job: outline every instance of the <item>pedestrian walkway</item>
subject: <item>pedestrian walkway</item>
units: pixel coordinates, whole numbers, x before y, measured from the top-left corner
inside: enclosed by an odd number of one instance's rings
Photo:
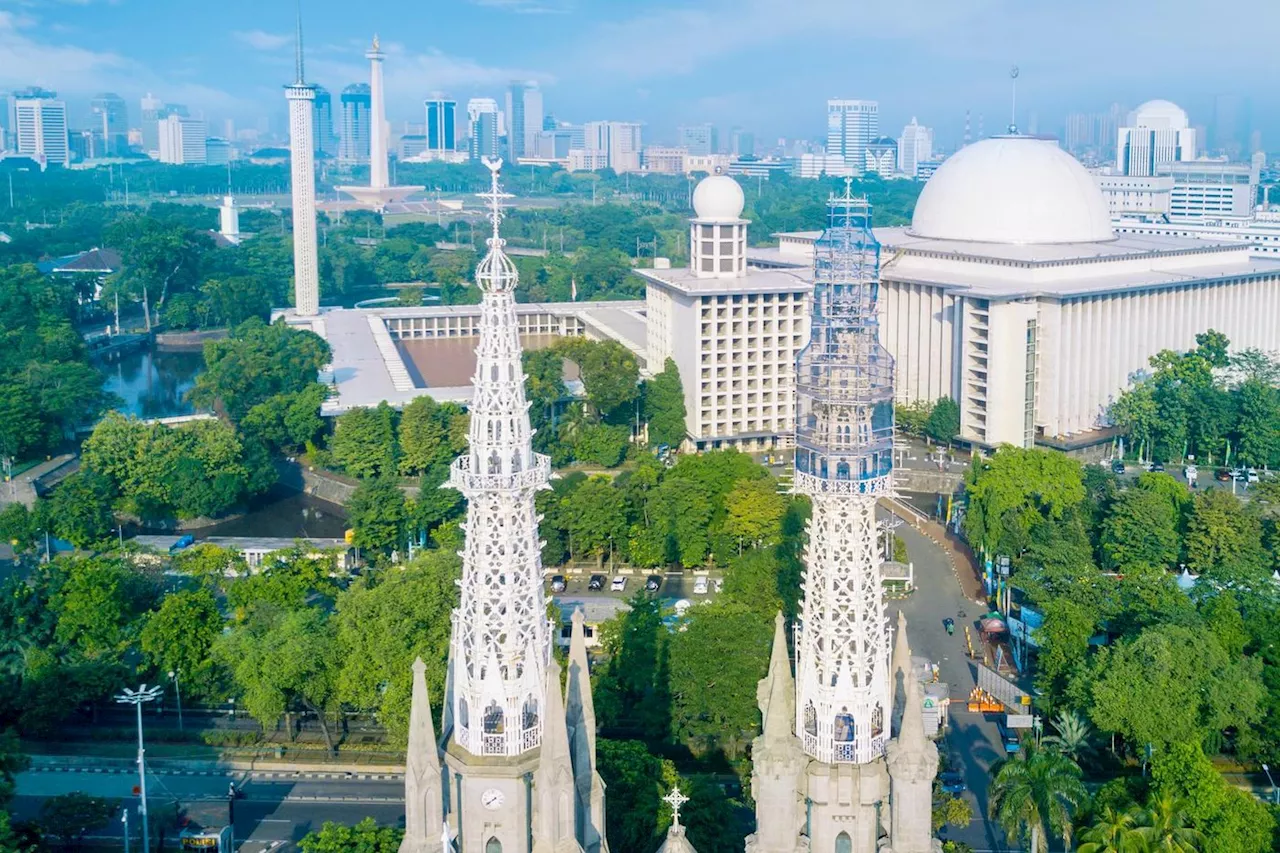
[[[33,507],[38,494],[37,489],[37,481],[65,466],[76,458],[77,454],[61,454],[38,464],[18,475],[0,486],[0,507],[19,502],[24,504],[29,508]]]

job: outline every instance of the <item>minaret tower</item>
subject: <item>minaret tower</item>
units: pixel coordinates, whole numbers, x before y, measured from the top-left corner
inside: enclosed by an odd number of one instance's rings
[[[804,752],[815,760],[808,771],[812,843],[815,850],[838,849],[837,833],[849,833],[854,853],[873,852],[880,832],[877,812],[887,798],[887,776],[883,758],[889,735],[890,696],[889,633],[876,540],[876,502],[892,492],[893,361],[877,338],[879,246],[871,230],[871,209],[865,199],[852,197],[847,181],[845,194],[828,202],[829,226],[815,245],[815,275],[810,341],[797,360],[796,385],[797,406],[795,488],[812,499],[801,617],[796,634],[796,730]]]
[[[289,109],[295,296],[295,311],[298,316],[309,317],[319,314],[319,293],[314,164],[313,116],[316,87],[305,82],[304,72],[301,15],[299,10],[297,23],[295,64],[296,81],[285,88]]]
[[[454,462],[449,485],[462,493],[468,502],[460,604],[453,616],[448,717],[453,727],[445,759],[452,773],[449,809],[460,851],[484,851],[492,839],[505,851],[527,850],[538,800],[530,789],[535,772],[540,780],[553,776],[540,762],[552,637],[546,614],[535,495],[549,483],[549,458],[532,451],[514,295],[518,277],[499,232],[503,194],[498,183],[500,160],[486,160],[492,181],[488,198],[492,228],[488,252],[477,268],[475,280],[483,294],[468,450]],[[556,752],[570,762],[569,745],[556,743]],[[563,739],[566,724],[562,717],[552,729]]]

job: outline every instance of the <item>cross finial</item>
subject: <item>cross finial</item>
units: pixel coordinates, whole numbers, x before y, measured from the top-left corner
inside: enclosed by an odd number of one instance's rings
[[[852,199],[852,186],[853,178],[849,176],[844,177],[845,187],[845,199]]]
[[[500,237],[499,228],[502,217],[502,200],[513,196],[503,192],[499,183],[500,170],[503,163],[501,158],[487,158],[483,159],[484,165],[491,171],[491,185],[488,193],[481,194],[482,198],[489,200],[490,204],[489,218],[492,224],[493,229],[491,245],[499,245]]]
[[[680,791],[678,785],[673,787],[672,791],[662,799],[669,804],[672,810],[673,818],[673,826],[680,827],[679,813],[682,806],[690,800]]]

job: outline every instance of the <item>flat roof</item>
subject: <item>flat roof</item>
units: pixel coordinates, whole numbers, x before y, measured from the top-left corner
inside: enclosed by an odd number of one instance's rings
[[[802,268],[792,269],[764,269],[748,267],[745,275],[734,278],[699,278],[693,271],[686,268],[657,270],[651,269],[638,269],[634,271],[648,281],[668,286],[692,295],[708,295],[742,293],[770,293],[806,291],[812,290],[811,275],[808,271],[808,264]]]

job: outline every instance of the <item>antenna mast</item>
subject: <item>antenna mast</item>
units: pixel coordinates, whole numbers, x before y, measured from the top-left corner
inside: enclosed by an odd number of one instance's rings
[[[296,27],[295,50],[296,81],[300,84],[304,82],[303,36],[302,27],[301,0],[298,0],[297,8]]]
[[[1016,65],[1011,68],[1009,74],[1011,81],[1011,118],[1008,130],[1009,134],[1013,135],[1018,133],[1016,119],[1017,97],[1017,79],[1019,75],[1019,69]]]

